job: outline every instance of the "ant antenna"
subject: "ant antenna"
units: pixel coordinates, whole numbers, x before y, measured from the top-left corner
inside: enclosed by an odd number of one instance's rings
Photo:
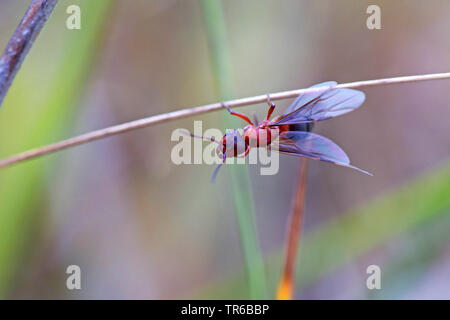
[[[260,125],[259,124],[258,118],[256,112],[253,113],[253,118],[256,126]]]
[[[210,141],[215,143],[220,144],[220,142],[219,142],[212,137],[208,137],[196,135],[188,131],[183,129],[179,129],[178,131],[186,135],[188,135],[194,138],[197,138]]]
[[[214,183],[215,181],[219,170],[225,162],[226,156],[224,153],[223,158],[223,162],[217,165],[213,172],[212,176],[211,177],[211,183]]]

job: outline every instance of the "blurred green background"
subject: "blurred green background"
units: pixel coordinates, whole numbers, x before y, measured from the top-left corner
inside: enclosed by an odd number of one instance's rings
[[[234,98],[305,87],[327,80],[346,82],[396,76],[450,71],[450,41],[444,32],[450,28],[450,3],[446,0],[422,1],[418,0],[376,1],[381,9],[381,30],[366,29],[366,9],[373,1],[230,0],[212,3],[207,0],[61,0],[22,67],[0,111],[0,157],[102,127],[168,111]],[[193,129],[193,120],[203,120],[203,128],[243,127],[243,122],[227,120],[226,112],[217,112],[155,126],[86,145],[0,171],[0,298],[125,298],[168,299],[193,298],[273,298],[280,273],[287,219],[297,180],[299,160],[282,156],[278,175],[260,176],[258,166],[223,168],[215,185],[210,185],[211,165],[174,165],[170,160],[172,130],[179,128]],[[296,299],[450,299],[450,135],[448,130],[450,114],[449,80],[436,81],[364,88],[367,99],[360,111],[316,125],[316,131],[334,140],[346,151],[355,165],[374,173],[374,177],[310,160],[304,230],[298,263]],[[4,48],[30,2],[23,0],[0,0],[0,48]],[[66,268],[73,263],[82,269],[82,290],[66,290]],[[77,3],[82,9],[82,30],[66,29],[66,7]],[[367,267],[372,264],[380,265],[382,290],[367,290]],[[262,118],[267,106],[259,105],[239,109]],[[280,113],[291,101],[278,101],[276,113]]]

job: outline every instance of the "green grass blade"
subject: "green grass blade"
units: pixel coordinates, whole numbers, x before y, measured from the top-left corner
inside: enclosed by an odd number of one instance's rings
[[[426,277],[433,276],[433,269],[440,268],[441,265],[436,263],[447,250],[450,238],[449,236],[450,224],[450,209],[434,219],[425,222],[409,231],[405,237],[401,237],[394,247],[396,253],[395,258],[380,266],[382,271],[381,284],[381,290],[367,290],[367,295],[363,298],[374,299],[417,299],[416,291],[417,286],[421,284]],[[442,296],[442,292],[432,292],[432,297],[438,299],[447,298]],[[424,292],[417,292],[420,296],[419,298],[423,297]],[[431,292],[426,292],[427,297]]]
[[[303,288],[327,274],[367,253],[397,236],[404,235],[437,219],[445,219],[445,215],[450,209],[450,161],[410,181],[406,185],[378,197],[370,203],[324,223],[315,229],[306,233],[302,244],[297,272],[297,285]],[[230,277],[226,283],[219,283],[213,284],[200,293],[199,297],[218,298],[245,298],[239,293],[242,288],[242,273]],[[282,249],[268,255],[266,260],[270,277],[270,288],[275,288],[279,274]]]
[[[231,168],[226,169],[230,171],[232,190],[241,243],[249,281],[250,298],[255,299],[265,298],[267,293],[263,259],[259,245],[255,222],[253,203],[253,198],[249,176],[247,169],[244,165],[235,165]],[[201,2],[213,67],[215,81],[219,99],[226,100],[233,97],[232,65],[226,38],[226,28],[222,5],[221,1],[202,0]],[[236,127],[237,123],[232,117],[226,114],[224,121],[228,128]]]
[[[62,1],[57,6],[20,70],[0,111],[0,157],[6,156],[59,139],[71,126],[75,103],[91,65],[93,51],[98,40],[99,30],[108,8],[113,2],[108,0],[76,1],[82,10],[82,30],[67,30],[65,22],[68,16],[65,11],[68,4]],[[39,223],[46,217],[43,204],[46,177],[51,159],[32,161],[0,172],[0,298],[5,298],[13,285],[15,275],[22,260]]]

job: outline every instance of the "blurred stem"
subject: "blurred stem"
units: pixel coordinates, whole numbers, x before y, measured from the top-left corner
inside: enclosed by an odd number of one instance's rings
[[[284,265],[277,292],[277,299],[282,300],[291,300],[293,297],[293,293],[295,285],[295,267],[301,234],[303,216],[305,199],[307,170],[307,159],[305,158],[301,160],[299,179],[296,192],[293,199],[293,205],[291,215],[289,220],[286,244]]]
[[[245,166],[235,165],[229,171],[231,175],[231,182],[236,216],[238,224],[241,244],[250,286],[250,298],[255,299],[262,299],[266,297],[266,282],[264,270],[264,264],[261,251],[259,246],[255,223],[253,204],[253,196],[248,172]],[[233,96],[232,65],[226,38],[226,28],[222,5],[220,1],[202,0],[201,4],[208,40],[211,60],[213,65],[214,77],[219,99],[226,100]],[[234,119],[227,114],[224,119],[228,129],[236,126]]]
[[[56,5],[59,0],[33,0],[19,25],[8,43],[0,60],[0,107],[21,65],[31,48],[33,44]]]

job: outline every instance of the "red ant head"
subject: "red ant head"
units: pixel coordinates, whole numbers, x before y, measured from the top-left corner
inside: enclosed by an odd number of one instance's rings
[[[232,130],[228,130],[223,138],[221,143],[216,150],[219,157],[223,159],[229,157],[235,157],[246,152],[247,145],[244,138],[241,134],[236,128]]]

